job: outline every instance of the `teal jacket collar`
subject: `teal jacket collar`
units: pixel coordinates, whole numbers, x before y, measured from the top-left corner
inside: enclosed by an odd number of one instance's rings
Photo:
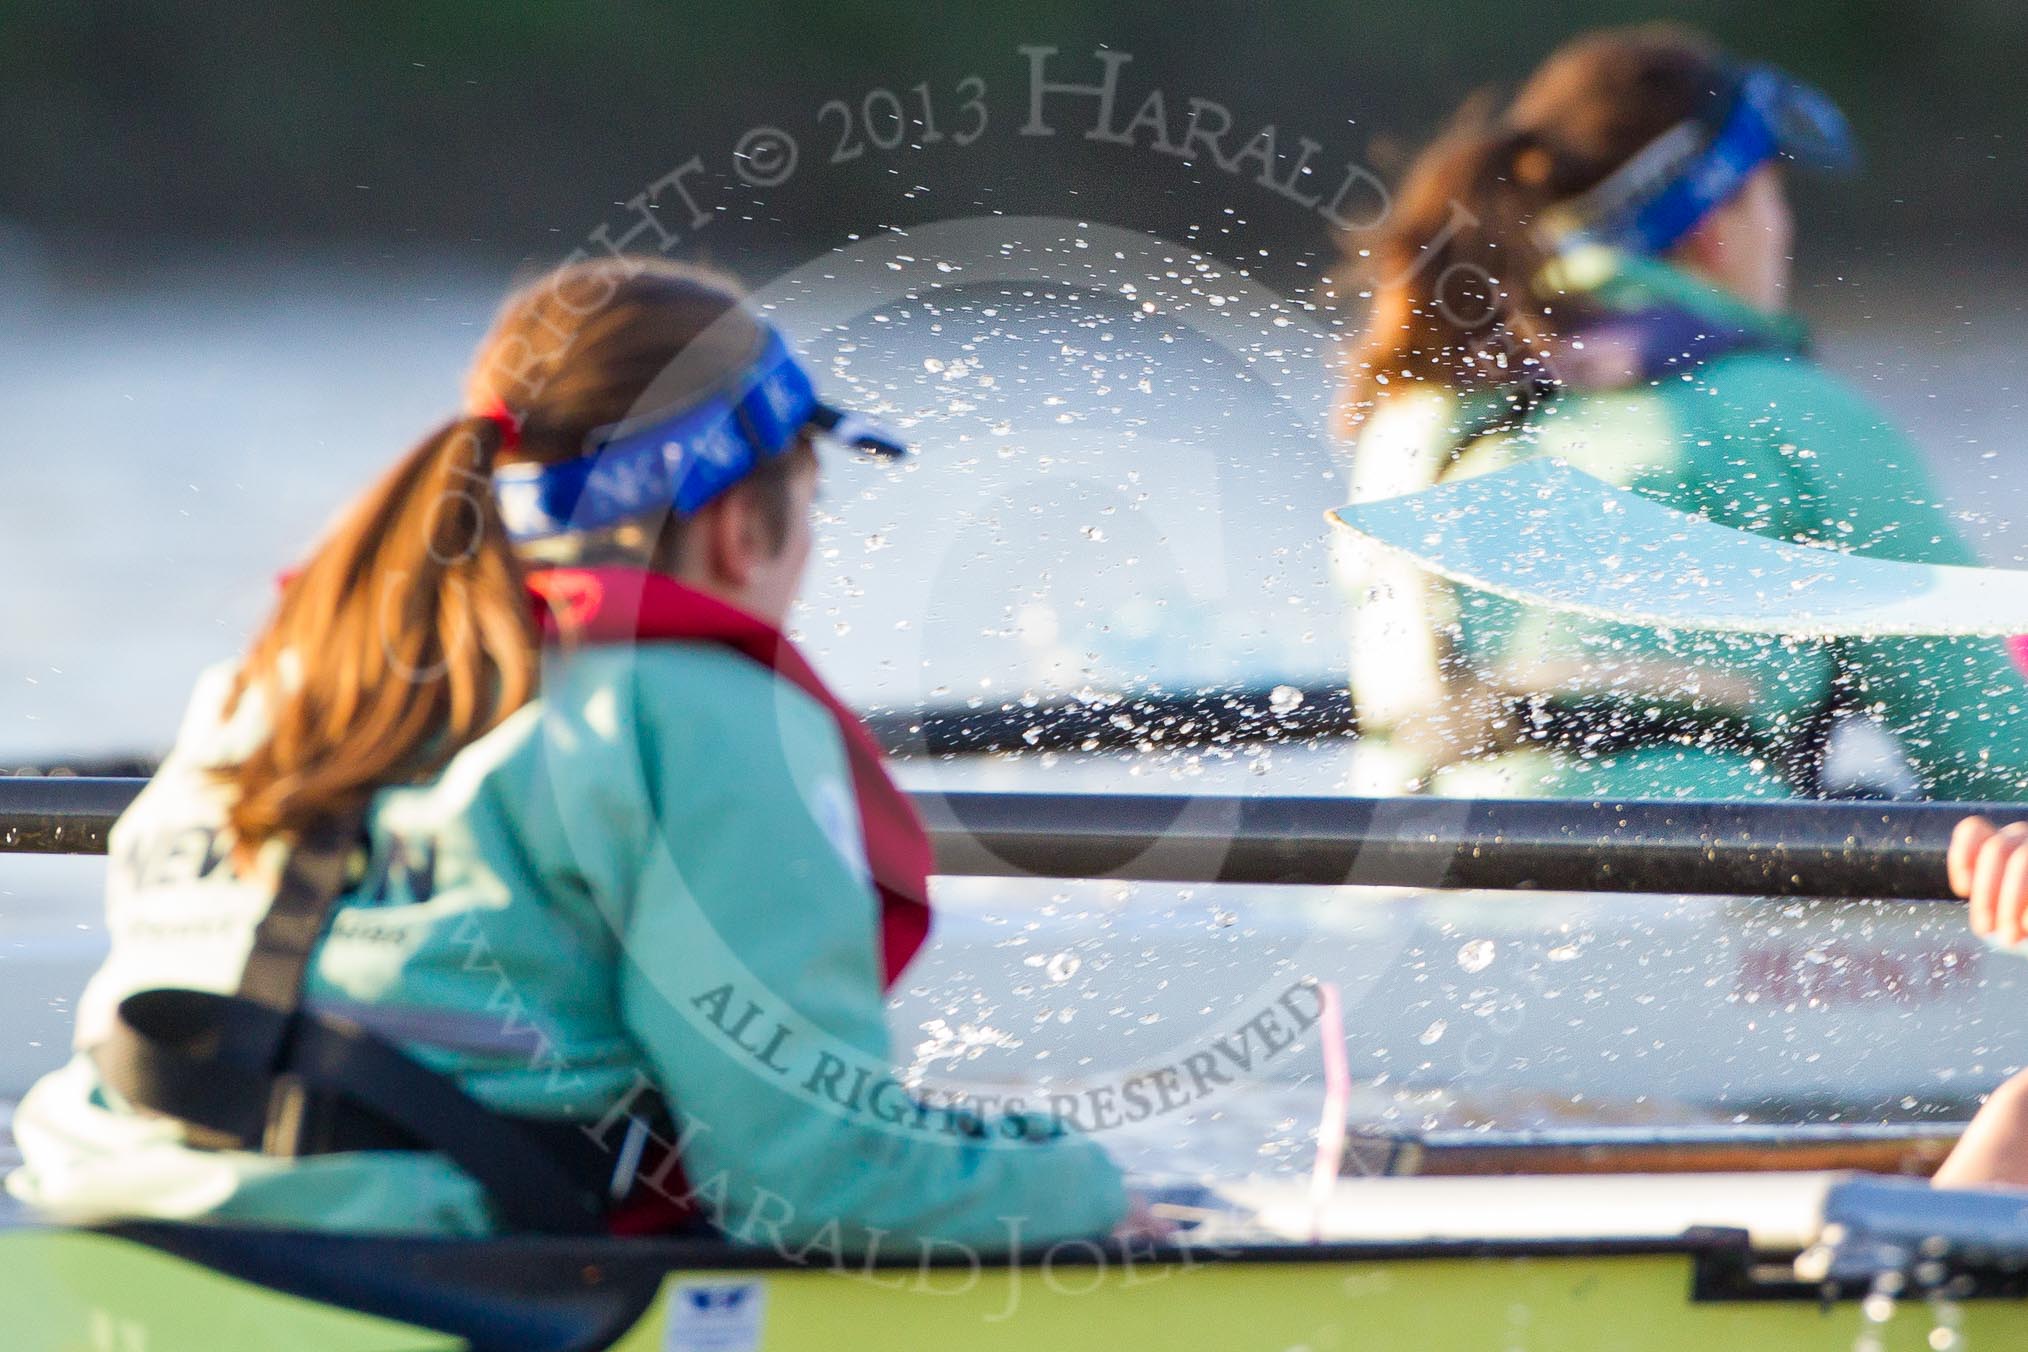
[[[1661,261],[1597,246],[1585,246],[1562,254],[1544,269],[1536,284],[1556,323],[1557,340],[1548,354],[1552,385],[1577,389],[1627,389],[1683,376],[1716,359],[1744,351],[1796,355],[1807,350],[1808,332],[1794,316],[1765,312],[1683,270]]]

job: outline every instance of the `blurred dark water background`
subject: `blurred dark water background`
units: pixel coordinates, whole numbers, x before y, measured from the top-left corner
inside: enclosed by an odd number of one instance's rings
[[[733,8],[681,3],[420,5],[38,4],[7,0],[0,20],[0,213],[26,224],[62,259],[156,254],[195,244],[335,247],[360,260],[430,249],[545,260],[601,211],[696,152],[707,162],[697,186],[708,208],[752,216],[737,248],[799,253],[858,231],[975,209],[1088,214],[1237,256],[1268,248],[1264,274],[1287,285],[1295,258],[1334,252],[1322,222],[1200,165],[1076,139],[1092,101],[1052,103],[1055,138],[1018,136],[1029,71],[1022,44],[1060,48],[1051,78],[1092,80],[1100,47],[1133,57],[1122,76],[1122,122],[1159,86],[1176,120],[1194,95],[1227,105],[1241,134],[1274,123],[1287,156],[1299,134],[1321,142],[1323,166],[1354,158],[1387,176],[1471,90],[1509,87],[1559,41],[1589,26],[1669,15],[1697,24],[1742,55],[1779,61],[1829,90],[1847,109],[1867,149],[1868,169],[1858,183],[1804,193],[1814,271],[1835,273],[1855,259],[1940,254],[2020,239],[2028,229],[2018,80],[2028,9],[2002,0],[1911,6],[1879,0],[1739,0],[1665,7],[1607,0],[1550,5],[1376,3],[1372,0],[1110,6],[1054,0],[997,6],[754,2]],[[911,105],[919,81],[941,92],[972,75],[985,82],[993,118],[978,144],[929,146],[896,164],[814,165],[833,144],[813,132],[818,107],[887,87]],[[757,194],[732,175],[726,150],[754,123],[773,123],[802,136],[805,167],[788,183]]]

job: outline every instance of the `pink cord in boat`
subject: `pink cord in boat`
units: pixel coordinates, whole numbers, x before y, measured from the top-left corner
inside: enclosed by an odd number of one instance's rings
[[[1332,982],[1319,983],[1321,1006],[1317,1027],[1324,1063],[1325,1093],[1310,1191],[1310,1238],[1313,1243],[1321,1241],[1323,1221],[1342,1164],[1351,1089],[1340,989]]]

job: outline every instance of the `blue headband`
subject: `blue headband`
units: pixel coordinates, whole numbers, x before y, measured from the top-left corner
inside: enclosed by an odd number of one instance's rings
[[[691,404],[594,431],[588,439],[591,449],[573,459],[548,464],[518,463],[502,466],[494,474],[495,493],[509,537],[518,542],[602,529],[651,512],[693,514],[763,463],[791,448],[802,429],[812,425],[853,446],[896,456],[907,451],[897,439],[819,400],[812,382],[775,329],[763,325],[764,338],[757,358],[719,391]]]
[[[1760,165],[1780,155],[1808,167],[1837,172],[1850,171],[1857,159],[1846,120],[1826,95],[1771,66],[1741,67],[1724,120],[1714,128],[1697,118],[1681,123],[1656,139],[1598,185],[1545,215],[1545,229],[1559,249],[1580,242],[1605,244],[1646,253],[1661,253],[1689,233],[1708,212],[1732,198]]]

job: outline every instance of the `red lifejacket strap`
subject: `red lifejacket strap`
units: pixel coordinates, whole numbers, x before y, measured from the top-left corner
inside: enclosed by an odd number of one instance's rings
[[[530,573],[527,580],[545,643],[617,643],[680,640],[721,643],[771,671],[820,703],[833,717],[848,754],[868,864],[880,898],[885,984],[891,987],[927,939],[932,924],[927,885],[934,859],[928,835],[911,801],[888,774],[881,751],[860,721],[828,688],[796,646],[773,625],[722,600],[656,572],[617,567],[547,569]]]

